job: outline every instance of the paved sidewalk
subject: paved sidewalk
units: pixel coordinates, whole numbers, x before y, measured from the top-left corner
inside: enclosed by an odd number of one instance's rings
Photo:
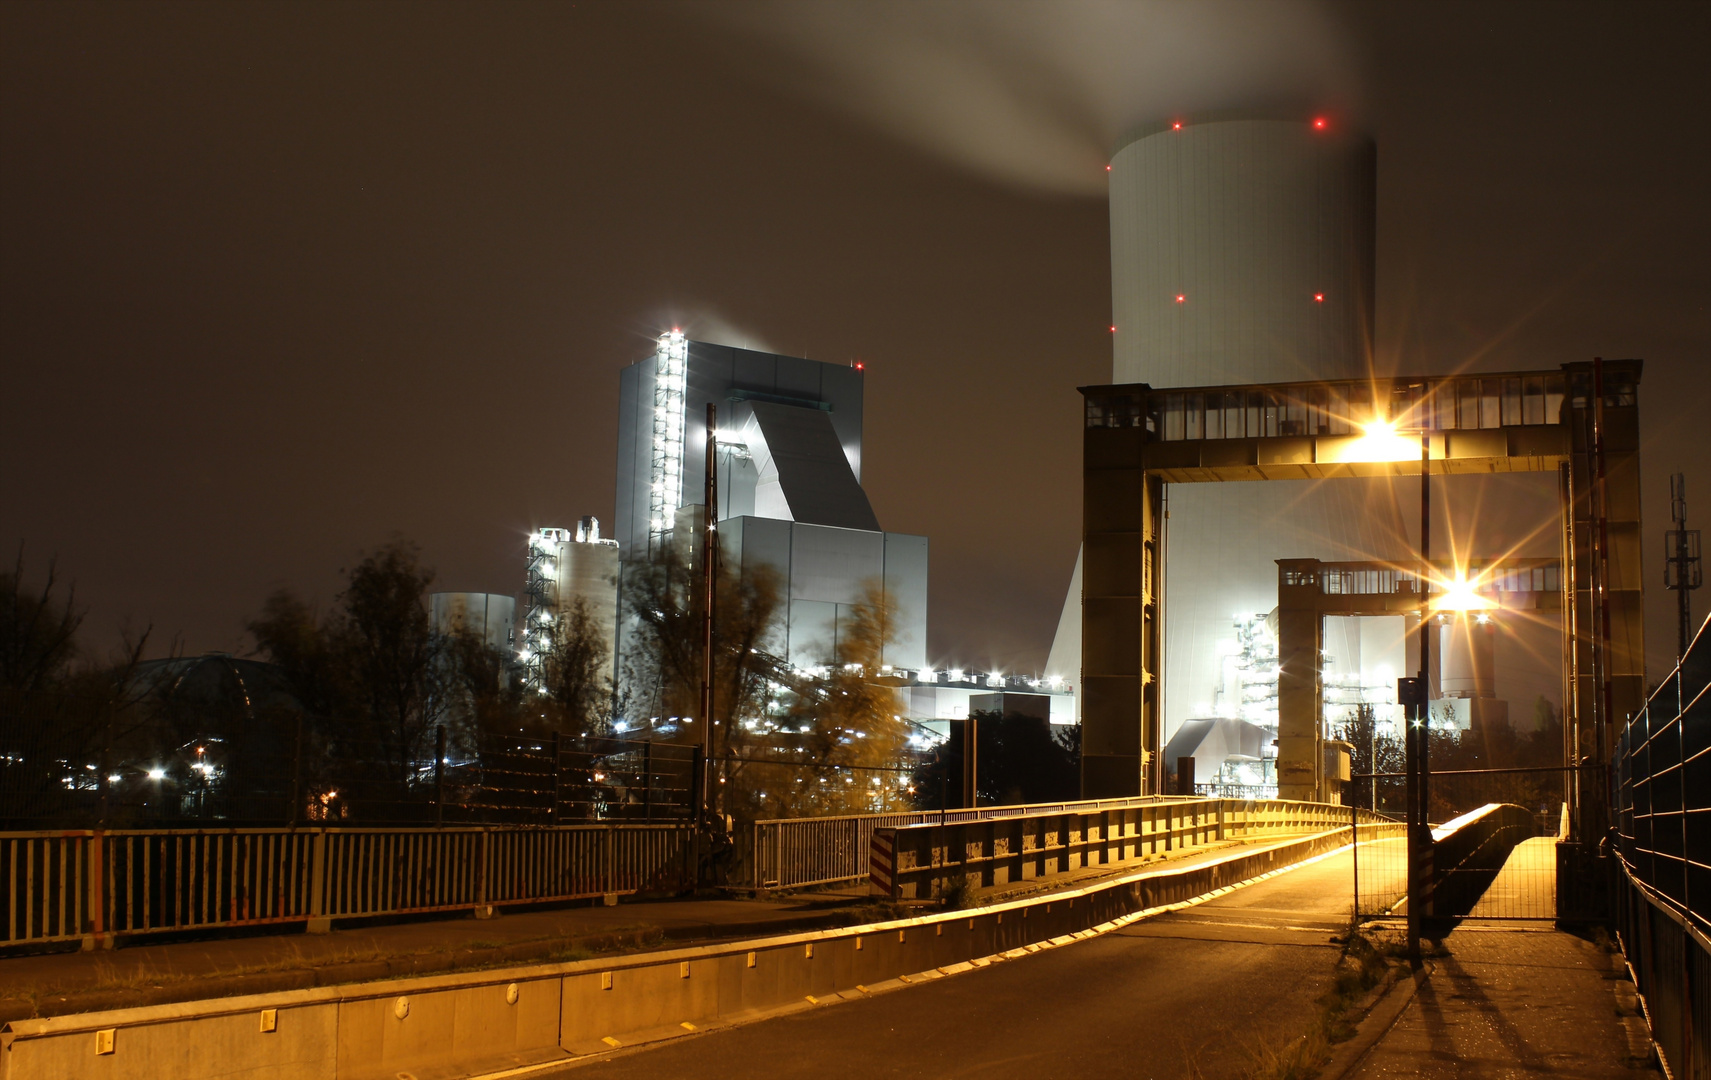
[[[1424,1080],[1474,1080],[1546,1077],[1583,1079],[1661,1075],[1652,1064],[1644,1020],[1620,955],[1566,932],[1521,926],[1464,924],[1443,941],[1445,955],[1432,957],[1421,977],[1401,979],[1359,1025],[1355,1037],[1338,1048],[1322,1080],[1372,1080],[1403,1077]]]
[[[58,953],[0,958],[0,1023],[20,1019],[510,965],[575,959],[599,953],[643,951],[688,943],[761,936],[846,925],[888,917],[891,910],[868,899],[865,883],[838,890],[800,893],[771,899],[698,899],[636,902],[507,913],[486,921],[464,917],[353,927],[310,936],[297,928],[268,933],[161,944],[135,944],[111,951]],[[1163,865],[1166,860],[1149,859],[986,892],[981,900],[1015,899],[1019,894],[1084,886],[1091,880]],[[1187,867],[1244,848],[1299,839],[1283,836],[1202,846],[1168,859],[1169,865]]]

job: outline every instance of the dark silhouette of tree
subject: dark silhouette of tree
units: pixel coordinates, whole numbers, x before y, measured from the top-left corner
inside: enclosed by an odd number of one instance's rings
[[[421,800],[414,792],[431,770],[437,725],[457,719],[453,652],[445,638],[433,632],[426,595],[435,573],[421,564],[416,545],[398,538],[367,555],[346,574],[346,584],[331,610],[321,616],[290,590],[277,591],[266,599],[261,616],[247,626],[260,655],[283,668],[297,697],[312,713],[315,731],[313,786],[323,792],[342,792],[348,806],[359,790],[373,800],[398,804]]]
[[[657,721],[688,717],[694,721],[663,737],[682,743],[700,743],[716,757],[733,746],[746,722],[766,714],[778,688],[792,681],[788,665],[770,650],[782,607],[776,573],[765,567],[750,568],[745,574],[723,564],[718,571],[714,634],[714,723],[699,715],[703,656],[700,576],[670,544],[652,563],[630,567],[624,580],[625,608],[636,629],[623,658],[623,710],[632,723],[660,730]]]
[[[32,589],[25,586],[25,566],[21,549],[11,572],[0,575],[0,816],[15,819],[108,818],[107,781],[110,769],[121,762],[120,745],[129,746],[141,757],[153,751],[150,745],[137,746],[146,719],[136,711],[135,673],[150,632],[126,639],[118,655],[104,660],[82,656],[76,637],[85,616],[75,605],[75,590],[67,588],[62,599],[55,565],[50,561],[42,586]]]
[[[1079,725],[1053,725],[1035,716],[976,711],[979,804],[983,806],[1068,801],[1080,798],[1080,765],[1081,729]],[[951,721],[951,736],[934,758],[915,770],[915,805],[921,809],[955,808],[966,804],[962,788],[965,721]]]
[[[729,779],[731,805],[739,816],[779,816],[873,812],[907,808],[912,804],[907,749],[908,724],[901,719],[897,689],[882,682],[881,657],[894,638],[898,615],[878,581],[865,585],[860,600],[842,611],[836,647],[815,672],[774,676],[784,688],[771,715],[754,731],[732,729],[734,767]]]

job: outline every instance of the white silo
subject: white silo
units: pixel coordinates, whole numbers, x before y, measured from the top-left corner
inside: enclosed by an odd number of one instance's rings
[[[463,592],[439,592],[430,595],[431,620],[435,632],[442,634],[466,633],[477,637],[496,650],[509,652],[513,642],[515,607],[515,598],[507,595]]]
[[[1315,116],[1259,117],[1249,115],[1177,118],[1139,131],[1117,149],[1109,165],[1114,350],[1113,383],[1147,383],[1157,388],[1230,385],[1364,377],[1372,369],[1376,152],[1372,141]],[[1168,489],[1164,739],[1185,719],[1212,715],[1220,651],[1236,644],[1235,618],[1263,614],[1275,607],[1277,558],[1352,559],[1399,554],[1400,520],[1387,481],[1176,484]],[[1061,633],[1053,657],[1079,656],[1079,639],[1069,646]]]

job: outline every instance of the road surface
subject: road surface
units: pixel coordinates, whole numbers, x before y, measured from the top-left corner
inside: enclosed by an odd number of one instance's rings
[[[1103,936],[952,977],[875,996],[627,1051],[533,1076],[581,1080],[708,1080],[727,1077],[812,1077],[816,1080],[872,1080],[889,1077],[979,1077],[984,1080],[1110,1077],[1219,1079],[1249,1072],[1256,1049],[1279,1046],[1311,1028],[1340,952],[1330,939],[1347,925],[1351,907],[1351,864],[1346,851],[1194,907],[1136,923]]]

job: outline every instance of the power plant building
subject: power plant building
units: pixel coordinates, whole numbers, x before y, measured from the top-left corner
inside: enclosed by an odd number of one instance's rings
[[[719,537],[725,564],[746,575],[765,568],[778,577],[783,608],[769,648],[799,669],[815,668],[832,660],[852,609],[874,591],[884,599],[895,629],[882,658],[888,667],[914,669],[926,667],[928,538],[883,531],[861,484],[863,371],[855,367],[690,340],[675,330],[660,337],[655,353],[621,372],[615,532],[627,565],[655,559],[697,525],[704,505],[708,404],[716,408]]]

